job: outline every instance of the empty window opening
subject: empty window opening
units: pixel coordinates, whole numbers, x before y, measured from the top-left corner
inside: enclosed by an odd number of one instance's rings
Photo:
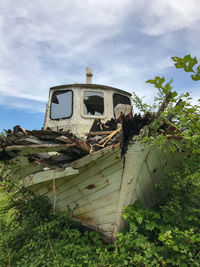
[[[113,96],[113,102],[114,114],[115,118],[118,118],[122,112],[124,115],[128,115],[126,114],[132,113],[132,108],[130,98],[126,96],[120,94],[114,93]]]
[[[72,113],[73,103],[73,92],[70,90],[67,90],[63,91],[58,91],[53,93],[51,103],[51,110],[50,115],[51,119],[60,119],[67,118],[71,117]]]
[[[120,94],[114,93],[113,96],[113,107],[115,108],[117,104],[120,104],[131,105],[130,98],[126,96]]]
[[[100,116],[104,115],[104,97],[102,92],[89,91],[85,91],[84,94],[84,111],[83,109],[84,115],[89,115]]]

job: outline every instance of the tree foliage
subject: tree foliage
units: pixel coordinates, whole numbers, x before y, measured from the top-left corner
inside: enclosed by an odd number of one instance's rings
[[[154,79],[147,80],[147,83],[154,85],[158,90],[158,95],[154,98],[154,102],[152,106],[143,103],[141,99],[134,93],[135,97],[135,102],[138,109],[142,112],[153,112],[155,113],[159,106],[164,101],[166,97],[170,92],[169,102],[164,110],[154,122],[149,126],[151,136],[149,136],[142,141],[146,142],[150,142],[164,145],[163,144],[170,138],[172,144],[171,148],[177,147],[181,150],[190,151],[199,153],[200,145],[200,140],[199,136],[200,132],[200,99],[196,100],[196,104],[192,103],[194,102],[189,92],[178,94],[178,92],[174,90],[172,84],[173,80],[166,82],[164,77],[157,76]],[[194,67],[197,63],[196,58],[192,58],[189,54],[183,58],[176,57],[172,57],[175,63],[175,68],[182,68],[186,71],[195,72],[194,76],[195,75],[200,77],[200,66],[197,66],[196,71],[194,71]],[[165,134],[167,128],[163,129],[163,125],[167,125],[173,129],[173,136]],[[193,75],[191,75],[192,79],[196,81],[199,80],[196,78],[194,79]]]

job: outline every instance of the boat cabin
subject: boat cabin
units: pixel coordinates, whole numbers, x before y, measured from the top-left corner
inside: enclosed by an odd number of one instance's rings
[[[112,118],[117,118],[122,113],[128,114],[128,113],[132,112],[131,94],[125,91],[113,87],[95,84],[92,84],[92,73],[91,69],[87,67],[86,70],[86,84],[71,84],[51,87],[49,93],[49,100],[47,105],[44,125],[44,129],[61,130],[71,130],[75,134],[79,136],[84,136],[90,129],[95,118],[96,119],[100,119],[103,123]]]

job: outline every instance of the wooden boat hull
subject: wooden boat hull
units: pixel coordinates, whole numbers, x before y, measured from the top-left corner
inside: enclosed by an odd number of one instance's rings
[[[133,203],[138,199],[146,206],[153,206],[156,202],[156,197],[155,186],[158,181],[173,168],[179,166],[180,162],[178,154],[173,153],[169,151],[165,152],[155,147],[148,147],[143,144],[137,142],[134,144],[129,144],[128,149],[125,155],[121,158],[121,150],[119,146],[115,147],[111,146],[84,157],[71,163],[64,169],[49,169],[36,163],[30,164],[25,156],[21,156],[16,160],[20,166],[13,175],[16,179],[22,179],[23,185],[37,194],[48,197],[55,210],[72,211],[72,218],[93,229],[101,231],[107,238],[111,239],[115,238],[116,233],[122,230],[124,224],[122,217],[123,207]]]

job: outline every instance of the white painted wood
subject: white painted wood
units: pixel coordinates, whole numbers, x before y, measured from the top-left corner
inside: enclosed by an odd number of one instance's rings
[[[139,173],[146,158],[150,150],[149,148],[148,148],[144,145],[140,143],[135,143],[137,144],[129,145],[127,153],[125,154],[124,161],[124,170],[121,179],[120,194],[117,207],[117,211],[115,219],[115,225],[113,231],[113,236],[115,236],[116,232],[120,231],[123,226],[122,214],[123,208],[131,203],[131,201],[138,178],[138,173]]]
[[[61,197],[58,194],[57,200],[58,198],[57,207],[59,208],[67,205],[78,204],[79,206],[92,203],[92,202],[102,195],[116,191],[116,186],[119,186],[120,182],[118,173],[119,174],[123,173],[120,169],[118,172],[111,175],[103,179],[99,179],[98,183],[96,183],[96,188],[89,190],[85,187],[82,191],[78,188],[74,188],[73,194],[70,193],[70,190],[66,191],[66,194]]]
[[[7,151],[12,150],[18,150],[20,155],[26,155],[30,153],[31,154],[43,152],[47,152],[56,151],[65,150],[69,147],[74,145],[68,144],[63,145],[57,144],[42,144],[40,145],[22,145],[8,146],[4,149]],[[3,149],[0,148],[0,153]]]
[[[116,163],[120,165],[122,168],[122,160],[118,158],[118,154],[116,155],[115,153],[111,153],[109,159],[105,158],[101,158],[79,169],[80,174],[76,176],[69,180],[67,179],[62,179],[61,183],[56,183],[56,189],[57,195],[61,194],[62,193],[66,194],[65,192],[72,187],[81,183],[92,177],[93,178],[98,174],[103,175],[107,175],[107,174],[103,172],[107,172],[112,171],[112,167],[110,167]],[[47,192],[47,197],[48,195],[48,190]],[[93,183],[91,180],[91,184]],[[101,176],[100,179],[102,179]]]
[[[76,174],[68,180],[68,176],[55,181],[56,193],[56,209],[67,210],[67,205],[62,202],[66,199],[69,205],[73,209],[76,204],[80,204],[79,208],[74,212],[74,218],[79,215],[79,221],[81,216],[90,216],[95,223],[97,227],[105,232],[111,232],[113,225],[113,218],[111,221],[110,216],[105,216],[105,211],[107,214],[111,212],[113,213],[116,208],[116,200],[119,195],[120,176],[121,178],[123,164],[119,153],[114,152],[111,149],[108,159],[106,155],[103,157],[99,157],[93,162],[86,167],[86,165],[82,165],[79,170],[80,172],[82,169],[82,173]],[[48,182],[43,182],[40,188],[36,187],[36,193],[45,194],[50,198],[50,202],[54,205],[55,197],[52,188],[52,182],[46,181]],[[59,190],[57,193],[57,188],[56,183],[62,180],[65,180],[64,185],[62,182],[61,187],[59,182],[59,188],[63,189],[63,186],[65,186],[65,190],[59,193]],[[87,189],[87,186],[93,183],[96,187],[93,189]],[[113,207],[109,212],[107,206]],[[34,189],[35,185],[29,188]],[[104,227],[100,226],[104,223]],[[99,213],[101,218],[99,220]],[[89,207],[92,205],[92,208]]]
[[[135,189],[134,193],[136,194],[136,199],[139,199],[144,206],[146,206],[150,207],[154,205],[155,205],[156,201],[155,186],[152,178],[147,165],[145,161],[138,175],[138,180],[136,186],[135,184]]]
[[[108,159],[111,155],[115,155],[116,157],[121,158],[121,150],[119,146],[118,146],[114,148],[113,149],[113,145],[112,145],[103,149],[88,155],[71,163],[70,166],[74,168],[78,168],[88,165],[86,164],[90,164],[100,158],[103,158],[103,160]]]
[[[118,146],[114,149],[112,149],[112,146],[104,149],[103,150],[106,153],[102,153],[102,150],[100,151],[94,153],[94,157],[89,155],[89,156],[84,157],[85,161],[82,161],[82,159],[78,160],[71,164],[72,169],[73,168],[78,168],[80,174],[78,183],[93,175],[95,177],[96,173],[102,169],[106,168],[111,165],[115,162],[119,161],[120,158],[121,160],[121,153]],[[66,191],[65,182],[68,189],[69,184],[69,181],[71,177],[70,176],[68,177],[63,178],[65,179],[60,179],[56,181],[56,190],[57,194],[61,193]],[[39,186],[31,188],[29,188],[35,192],[35,193],[40,195],[45,194],[48,196],[48,193],[51,191],[49,186],[44,185],[44,189]],[[75,175],[72,180],[75,181]]]
[[[129,145],[127,153],[125,155],[124,166],[124,170],[122,179],[122,183],[120,189],[120,194],[116,216],[115,221],[115,225],[113,233],[113,237],[119,231],[123,228],[124,224],[122,216],[123,207],[133,203],[138,199],[146,206],[153,206],[156,202],[156,197],[155,184],[161,179],[173,168],[178,166],[180,167],[181,156],[177,153],[173,153],[168,150],[167,151],[163,151],[156,147],[147,147],[143,144],[138,142],[132,145]]]
[[[98,223],[98,228],[102,229],[103,227],[103,225],[107,225],[107,223],[112,221],[113,222],[115,217],[115,213],[112,214],[108,213],[110,214],[105,214],[100,217],[96,218],[93,218],[89,216],[81,216],[77,217],[79,216],[73,217],[72,215],[72,218],[77,218],[75,219],[81,222],[83,222],[83,224],[87,225],[93,228],[96,228]]]
[[[87,156],[70,164],[65,170],[55,171],[56,170],[43,171],[30,175],[23,179],[25,185],[39,195],[44,195],[48,197],[51,203],[56,206],[56,210],[67,211],[69,206],[72,210],[76,207],[72,214],[73,219],[77,220],[86,225],[95,229],[100,229],[107,237],[112,238],[123,228],[124,223],[121,215],[124,207],[135,202],[138,198],[145,206],[150,206],[154,204],[156,200],[155,190],[154,186],[162,178],[165,173],[169,171],[171,166],[177,165],[177,162],[174,163],[176,157],[171,153],[161,151],[154,147],[148,147],[138,142],[129,146],[128,150],[123,159],[121,157],[121,151],[119,147],[113,148],[111,146]],[[54,179],[55,191],[54,193],[52,179]],[[24,164],[23,168],[29,166]]]
[[[109,204],[113,204],[116,203],[116,199],[118,199],[119,195],[119,190],[116,191],[112,192],[102,196],[95,200],[90,203],[85,204],[85,205],[82,203],[79,204],[83,204],[77,208],[74,212],[73,214],[75,215],[80,214],[80,215],[87,212],[92,211],[99,208],[105,207]]]
[[[67,85],[60,87],[51,88],[49,94],[49,101],[47,107],[46,117],[44,127],[45,130],[48,127],[54,130],[64,129],[65,130],[70,130],[78,136],[84,137],[85,133],[89,132],[95,118],[99,118],[104,123],[114,117],[113,97],[113,93],[118,93],[126,96],[130,98],[131,94],[121,90],[107,86],[91,84],[74,84],[70,85]],[[55,90],[69,90],[73,91],[73,115],[69,118],[55,121],[50,119],[50,111],[51,101],[52,95]],[[96,116],[90,115],[84,115],[83,111],[84,103],[83,104],[84,96],[84,91],[102,92],[104,95],[104,114]]]
[[[109,179],[111,181],[116,178],[115,172],[121,171],[122,167],[122,165],[120,161],[118,161],[118,162],[102,170],[97,171],[94,175],[89,175],[85,177],[84,176],[82,177],[86,179],[79,179],[81,175],[79,176],[77,176],[77,178],[73,180],[71,180],[71,183],[67,184],[66,185],[66,190],[62,193],[58,194],[58,196],[62,198],[62,194],[66,194],[66,191],[70,190],[67,195],[72,195],[78,191],[82,193],[82,195],[85,191],[88,192],[93,192],[97,190],[99,186],[102,186],[102,183],[107,183],[105,182]],[[73,190],[72,187],[75,188],[73,192]],[[89,189],[92,187],[94,187],[93,189]],[[90,186],[93,185],[95,186]]]
[[[115,213],[116,211],[116,203],[112,204],[109,205],[108,203],[105,207],[96,208],[95,210],[91,211],[85,212],[81,214],[76,215],[77,218],[84,216],[90,217],[91,218],[95,220],[99,220],[100,217],[101,219],[101,217],[106,215]],[[74,216],[75,216],[74,212],[73,215]]]
[[[68,167],[61,171],[55,170],[50,170],[39,172],[35,174],[28,175],[28,176],[24,178],[23,183],[24,187],[28,187],[31,185],[32,185],[45,182],[51,180],[69,176],[74,175],[78,173],[78,170],[76,170],[71,167]]]

